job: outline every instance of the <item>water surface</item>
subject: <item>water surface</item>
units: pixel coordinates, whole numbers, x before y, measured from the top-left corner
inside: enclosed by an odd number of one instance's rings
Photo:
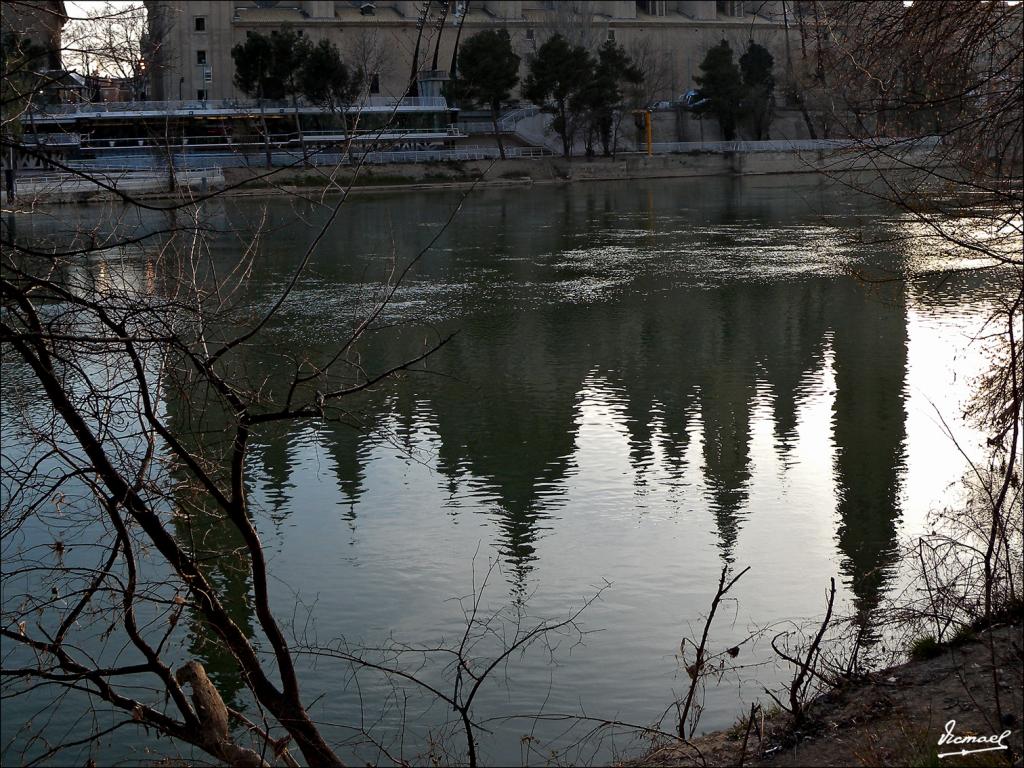
[[[895,211],[809,176],[601,183],[474,192],[447,230],[406,279],[362,353],[371,368],[417,355],[435,338],[458,333],[420,369],[353,401],[345,424],[303,422],[259,433],[251,454],[252,501],[270,558],[275,606],[304,639],[437,644],[457,639],[466,620],[459,602],[496,562],[481,607],[486,612],[511,607],[532,617],[562,618],[603,589],[579,623],[586,635],[559,635],[557,646],[515,656],[480,696],[477,718],[536,713],[580,713],[644,723],[657,719],[689,683],[677,660],[680,638],[698,633],[722,566],[750,567],[712,634],[718,648],[739,641],[754,627],[821,614],[829,577],[841,585],[842,612],[870,614],[895,586],[899,542],[924,528],[929,511],[955,502],[965,463],[937,417],[944,415],[969,451],[979,437],[957,419],[985,358],[972,338],[1013,276],[978,275],[942,280],[922,274],[935,265],[935,251],[905,236],[911,228]],[[460,200],[460,193],[433,191],[358,197],[347,205],[263,341],[242,351],[242,362],[272,390],[290,360],[323,357],[339,344],[390,273],[427,243]],[[227,267],[239,257],[237,231],[263,219],[268,229],[255,258],[246,301],[258,312],[285,286],[323,209],[296,201],[225,201],[204,209],[214,261]],[[381,680],[323,659],[304,661],[306,698],[339,740],[361,721],[396,749],[404,710]],[[480,743],[487,762],[520,762],[526,733],[553,743],[565,724],[494,721]],[[415,754],[452,714],[413,695],[405,712],[405,755]],[[729,726],[759,686],[730,684],[710,691],[700,730]],[[203,657],[226,697],[245,706],[239,681],[192,621],[180,653]],[[248,577],[241,563],[227,558],[215,565],[242,625],[253,631]],[[24,236],[52,234],[59,225],[40,219],[18,223]],[[422,670],[431,681],[450,679],[440,663]],[[761,666],[755,676],[772,685],[783,672]],[[164,404],[173,423],[186,407],[173,399]],[[146,255],[135,261],[139,284],[146,284]],[[17,380],[17,364],[5,358],[5,379]],[[3,738],[20,718],[7,710]],[[134,746],[123,738],[111,750],[120,755]],[[612,745],[587,746],[608,760]],[[750,650],[749,663],[766,658],[763,648]]]

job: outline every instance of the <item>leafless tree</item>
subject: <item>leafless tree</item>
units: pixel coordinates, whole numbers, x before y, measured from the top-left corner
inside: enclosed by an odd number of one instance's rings
[[[988,455],[980,460],[958,442],[959,426],[949,413],[937,415],[968,462],[967,499],[960,509],[935,514],[935,532],[907,545],[907,559],[918,577],[888,616],[915,628],[929,623],[940,642],[958,627],[987,625],[1021,605],[1022,513],[1020,478],[1022,405],[1024,401],[1024,339],[1020,329],[1024,310],[1024,254],[1022,249],[1024,194],[1024,45],[1024,8],[1017,3],[936,2],[815,2],[799,4],[798,16],[805,87],[816,97],[832,132],[860,138],[854,153],[865,168],[876,169],[884,159],[892,169],[837,180],[892,203],[903,214],[903,239],[924,264],[911,279],[945,281],[980,272],[992,274],[1003,289],[977,338],[989,354],[989,369],[975,382],[978,393],[964,415],[987,433]],[[903,275],[875,275],[864,279],[893,280]],[[999,685],[993,680],[995,701],[999,710]]]
[[[375,78],[379,82],[385,81],[390,72],[389,63],[392,59],[388,50],[388,42],[380,28],[375,26],[357,28],[346,39],[343,53],[353,70],[362,72],[364,77],[363,89],[364,93],[370,91]]]
[[[598,9],[592,0],[569,0],[553,4],[546,16],[543,30],[545,39],[558,33],[573,46],[581,46],[593,55],[607,37],[607,25],[599,21],[596,13]]]
[[[87,77],[102,76],[122,81],[129,88],[132,99],[139,98],[145,87],[145,52],[143,48],[147,23],[145,10],[141,3],[122,5],[106,2],[98,7],[90,8],[83,17],[71,17],[63,29],[62,40],[64,64],[66,68],[79,72]]]
[[[86,726],[58,739],[40,731],[27,740],[30,759],[42,761],[125,728],[146,729],[235,765],[294,764],[293,749],[310,765],[342,764],[308,709],[287,624],[270,600],[268,569],[249,492],[249,448],[255,433],[283,422],[342,419],[347,400],[418,368],[450,338],[435,334],[419,355],[370,367],[359,350],[384,322],[385,309],[403,279],[433,245],[462,205],[456,206],[425,249],[408,257],[324,356],[283,358],[271,380],[251,372],[247,361],[281,311],[349,196],[347,187],[330,202],[287,283],[269,306],[254,309],[247,295],[247,275],[262,246],[263,227],[235,232],[240,248],[227,266],[210,256],[208,210],[217,192],[160,201],[141,199],[94,178],[122,203],[163,223],[140,228],[123,214],[49,239],[19,236],[15,217],[36,205],[30,197],[12,201],[0,235],[0,335],[5,367],[20,373],[5,389],[1,520],[3,544],[2,675],[5,698],[51,689],[43,710],[53,712],[73,699],[84,713],[102,711],[106,726]],[[233,712],[201,663],[182,648],[179,626],[187,617],[236,669],[262,725]],[[230,562],[250,584],[256,632],[240,627],[224,585],[214,572],[220,562]],[[5,130],[3,148],[34,152]],[[5,73],[5,94],[27,82]],[[469,719],[471,697],[461,698],[463,719]],[[469,669],[478,686],[486,675]],[[91,175],[63,165],[68,174]]]
[[[0,341],[5,371],[3,414],[5,437],[0,472],[0,532],[3,556],[0,678],[5,699],[31,698],[42,710],[17,739],[25,762],[59,761],[78,749],[93,755],[101,739],[129,730],[171,740],[164,752],[190,759],[198,751],[231,765],[341,765],[342,749],[310,712],[310,702],[325,694],[301,675],[310,656],[420,689],[453,708],[464,739],[457,758],[476,765],[479,729],[472,708],[490,676],[514,655],[560,634],[577,635],[576,619],[594,595],[561,620],[531,621],[519,607],[492,614],[481,609],[482,584],[465,601],[466,631],[454,647],[399,644],[352,649],[339,638],[314,639],[293,626],[292,606],[275,605],[260,531],[260,509],[251,501],[250,450],[255,436],[293,422],[347,421],[350,400],[417,371],[452,338],[429,329],[421,352],[412,357],[366,362],[363,351],[392,322],[387,309],[400,285],[445,232],[473,190],[467,190],[420,252],[396,256],[394,269],[329,345],[307,355],[283,353],[267,369],[253,365],[333,224],[340,216],[362,166],[358,162],[341,184],[335,168],[323,168],[323,193],[305,198],[322,213],[287,282],[268,304],[253,301],[248,277],[269,232],[265,218],[246,228],[220,229],[215,221],[218,197],[233,189],[195,193],[185,188],[163,199],[136,197],[95,173],[58,162],[59,169],[109,192],[116,204],[93,221],[45,235],[17,225],[46,202],[27,195],[10,201],[0,232]],[[242,690],[227,692],[186,639],[185,626],[203,647],[234,671]],[[444,658],[448,684],[431,683],[416,675],[417,659]],[[5,92],[30,101],[35,82],[5,71]],[[72,731],[52,733],[47,722],[61,710],[81,713]],[[230,579],[242,580],[253,627],[240,619]],[[212,238],[226,235],[238,242],[228,259],[212,254]],[[2,148],[37,152],[5,130]],[[275,184],[276,168],[239,183]],[[356,729],[386,759],[391,756],[373,733]],[[12,109],[4,121],[21,119]]]
[[[1012,277],[998,313],[991,317],[983,333],[989,337],[993,351],[991,371],[980,381],[979,398],[971,413],[988,431],[992,455],[990,496],[993,518],[985,549],[986,581],[991,583],[1003,518],[1008,514],[1018,486],[1024,340],[1019,330],[1024,302],[1024,257],[1021,252],[1024,181],[1022,174],[1024,118],[1024,8],[1006,3],[874,3],[821,3],[811,41],[823,40],[820,57],[843,108],[834,112],[841,128],[864,139],[857,151],[868,161],[878,158],[896,159],[897,171],[877,173],[867,184],[853,183],[891,202],[907,214],[906,238],[937,254],[931,272],[943,279],[959,271],[991,271]],[[906,146],[928,148],[924,152],[904,153]],[[985,597],[986,611],[991,610],[991,596]]]

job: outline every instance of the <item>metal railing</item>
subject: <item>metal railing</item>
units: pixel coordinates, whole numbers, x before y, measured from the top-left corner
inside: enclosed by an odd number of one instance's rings
[[[519,122],[524,119],[535,116],[540,112],[540,107],[532,106],[518,108],[507,113],[497,121],[497,126],[500,133],[507,134],[515,133]],[[489,118],[480,118],[482,119],[461,121],[457,124],[461,130],[470,135],[488,135],[494,133],[494,125]]]
[[[360,153],[349,153],[346,162],[358,162],[361,158],[364,162],[373,164],[468,161],[496,159],[501,157],[497,147],[467,147],[458,149],[444,150],[394,151]],[[545,149],[534,147],[510,147],[505,150],[506,158],[536,158],[549,156],[553,153]]]
[[[68,163],[66,167],[81,171],[81,174],[68,172],[41,174],[23,174],[16,179],[19,184],[33,183],[38,185],[57,184],[72,181],[92,182],[94,180],[113,185],[128,180],[148,179],[153,177],[153,171],[166,171],[166,169],[156,166],[146,168],[134,167],[115,167],[107,165],[100,167],[89,167],[82,163],[73,164]],[[176,173],[189,176],[222,176],[223,168],[219,166],[202,167],[182,169]]]
[[[358,141],[392,141],[406,139],[435,139],[466,138],[465,134],[452,124],[441,128],[404,128],[398,127],[385,131],[378,129],[358,129],[345,134],[336,129],[303,131],[301,135],[296,132],[269,135],[269,141],[273,146],[298,145],[303,139],[306,143]],[[86,139],[80,143],[83,149],[92,150],[125,149],[164,150],[169,146],[173,149],[179,149],[183,146],[192,147],[226,147],[264,146],[266,139],[254,134],[238,136],[214,135],[185,136],[182,143],[167,144],[156,137],[128,137],[109,139]]]
[[[108,168],[88,168],[88,176],[65,172],[44,174],[28,174],[20,176],[15,180],[15,196],[62,194],[66,193],[95,192],[111,189],[126,191],[161,191],[166,188],[168,182],[166,169],[157,168],[141,169],[118,169]],[[224,184],[223,168],[217,167],[201,167],[175,170],[174,177],[176,186],[200,186],[204,188],[211,185]]]
[[[261,106],[256,100],[212,99],[208,100],[183,100],[77,103],[33,105],[32,111],[34,116],[65,115],[116,115],[138,113],[160,113],[173,114],[235,112],[259,113]],[[392,109],[443,111],[448,109],[447,101],[442,97],[420,97],[371,95],[345,107],[347,112],[358,112],[364,110],[378,111]],[[289,112],[293,110],[292,102],[283,100],[264,100],[262,110],[269,112]],[[299,111],[330,112],[329,108],[298,101]]]
[[[524,119],[535,116],[540,113],[541,109],[535,105],[528,105],[511,111],[502,117],[499,121],[499,127],[504,131],[514,132],[517,124]]]

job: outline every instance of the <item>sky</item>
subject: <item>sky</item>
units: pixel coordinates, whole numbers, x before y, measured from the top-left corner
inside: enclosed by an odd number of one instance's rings
[[[65,0],[65,5],[69,18],[82,18],[86,17],[89,10],[95,9],[104,6],[103,0]],[[132,4],[126,0],[112,0],[111,5],[120,8]]]

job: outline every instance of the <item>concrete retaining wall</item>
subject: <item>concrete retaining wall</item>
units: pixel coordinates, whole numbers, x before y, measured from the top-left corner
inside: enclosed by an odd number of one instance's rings
[[[839,172],[873,169],[893,169],[906,167],[895,156],[890,158],[875,153],[868,157],[862,150],[836,152],[816,151],[812,152],[700,153],[645,155],[632,153],[614,158],[548,158],[433,163],[429,164],[393,164],[363,168],[356,185],[360,187],[377,187],[449,183],[470,183],[483,177],[485,183],[537,183],[585,180],[625,180],[637,178],[663,178],[738,175]],[[308,170],[296,169],[273,174],[274,183],[316,187],[324,179]],[[929,149],[902,150],[902,160],[915,164],[927,163]],[[230,185],[262,171],[248,169],[225,169],[226,180]],[[339,183],[347,184],[350,172],[344,169],[338,176]]]
[[[382,165],[363,167],[353,189],[369,191],[444,186],[467,186],[474,183],[492,186],[583,181],[746,175],[837,172],[907,168],[890,146],[891,157],[857,150],[798,152],[789,151],[664,154],[657,155],[627,154],[614,158],[548,158]],[[328,169],[280,169],[267,179],[254,178],[265,173],[264,169],[224,168],[223,177],[208,181],[211,190],[223,183],[231,187],[253,180],[227,193],[261,195],[324,187]],[[90,202],[114,197],[110,192],[97,190],[40,190],[35,197],[41,202]],[[901,159],[909,164],[927,167],[931,149],[903,149]],[[352,170],[343,167],[336,175],[336,183],[342,188],[348,186]],[[155,190],[131,189],[140,197],[166,197],[169,193]],[[193,189],[202,189],[201,180],[191,180]]]

